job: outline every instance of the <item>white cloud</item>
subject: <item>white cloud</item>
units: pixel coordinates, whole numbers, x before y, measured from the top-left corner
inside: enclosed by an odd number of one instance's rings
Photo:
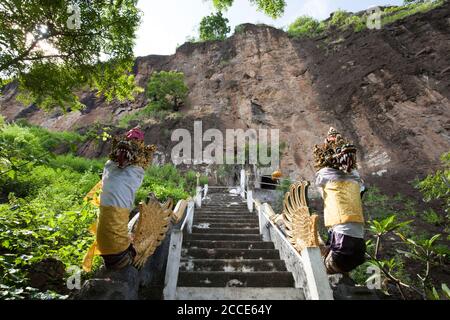
[[[297,16],[304,15],[308,15],[313,17],[319,20],[322,20],[328,18],[332,10],[331,5],[329,0],[306,0],[302,6],[300,10],[301,12],[302,13]]]

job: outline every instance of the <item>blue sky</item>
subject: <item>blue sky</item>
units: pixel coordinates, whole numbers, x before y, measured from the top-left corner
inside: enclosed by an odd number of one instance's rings
[[[210,0],[140,0],[138,6],[143,12],[143,19],[137,35],[135,50],[135,56],[143,56],[151,54],[174,54],[177,45],[184,43],[189,36],[197,36],[199,23],[203,17],[215,11]],[[326,18],[333,12],[339,9],[356,12],[377,5],[401,5],[404,0],[286,0],[287,4],[284,15],[278,19],[274,20],[257,11],[248,0],[235,0],[234,5],[224,14],[230,21],[232,32],[236,25],[244,23],[263,23],[282,28],[288,25],[301,15],[309,15],[321,20]]]

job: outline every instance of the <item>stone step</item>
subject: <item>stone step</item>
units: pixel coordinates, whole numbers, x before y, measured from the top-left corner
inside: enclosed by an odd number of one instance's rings
[[[267,259],[263,260],[255,259],[247,259],[243,260],[237,259],[182,259],[180,262],[180,271],[213,271],[236,272],[244,272],[267,271],[287,271],[284,261],[275,259]]]
[[[225,221],[228,223],[237,223],[248,222],[259,223],[258,221],[258,217],[254,216],[233,216],[215,215],[209,214],[211,215],[194,215],[194,222],[195,220],[204,219],[214,219],[218,221]]]
[[[280,259],[280,256],[278,250],[272,249],[255,249],[247,250],[249,249],[217,248],[182,248],[182,258],[205,259]]]
[[[229,202],[228,200],[219,199],[217,200],[202,201],[202,207],[200,208],[208,208],[227,207],[234,207],[247,208],[247,203],[245,202],[240,201],[236,201],[232,198]]]
[[[238,215],[221,214],[218,213],[214,214],[210,213],[208,214],[196,214],[194,215],[194,219],[199,218],[197,219],[206,218],[226,219],[227,219],[231,222],[236,219],[248,219],[254,221],[258,221],[258,220],[257,216],[253,215],[242,214]]]
[[[223,210],[220,209],[216,210],[201,210],[195,211],[194,215],[237,215],[241,215],[256,216],[256,214],[251,213],[247,211],[237,210],[236,211],[230,210]]]
[[[231,204],[224,202],[218,202],[214,205],[208,204],[203,204],[201,208],[197,208],[197,210],[203,210],[222,209],[234,209],[247,210],[247,203],[242,203],[229,205]]]
[[[224,248],[247,249],[274,249],[274,244],[271,242],[265,242],[261,240],[259,241],[222,241],[212,240],[214,241],[208,240],[186,240],[188,241],[183,240],[183,246],[186,248]]]
[[[202,228],[215,228],[232,229],[237,228],[242,229],[255,228],[259,228],[259,224],[256,222],[247,222],[237,223],[229,222],[231,223],[219,222],[213,222],[209,223],[201,223],[193,224],[193,227]]]
[[[228,233],[237,234],[259,234],[259,228],[211,228],[197,227],[193,227],[193,232],[201,233],[205,233],[224,234]]]
[[[194,223],[198,222],[198,221],[203,222],[207,222],[228,223],[259,223],[257,218],[255,217],[231,217],[233,218],[227,217],[222,217],[212,216],[200,217],[194,216]]]
[[[176,290],[176,300],[305,300],[304,291],[300,288],[291,288],[287,287],[275,288],[248,287],[178,287]]]
[[[272,272],[206,272],[199,271],[195,272],[185,271],[180,271],[178,278],[178,286],[181,287],[267,287],[294,287],[295,285],[293,277],[291,273],[282,271]]]
[[[192,233],[185,236],[183,240],[224,240],[245,241],[255,241],[262,240],[261,235],[251,234],[212,234],[196,233]]]

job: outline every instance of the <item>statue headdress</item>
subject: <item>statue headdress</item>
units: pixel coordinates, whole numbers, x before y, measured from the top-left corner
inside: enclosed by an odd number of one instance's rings
[[[125,136],[115,136],[112,140],[112,146],[109,158],[119,164],[119,167],[123,168],[129,165],[135,165],[140,166],[145,169],[153,161],[153,155],[156,150],[156,146],[152,145],[146,146],[144,142],[144,132],[138,128],[134,128],[125,134]]]
[[[322,145],[315,145],[314,150],[314,165],[317,170],[328,167],[344,171],[345,172],[349,172],[357,167],[356,156],[357,149],[351,142],[344,138],[342,136],[335,128],[331,127],[328,132],[327,137]]]

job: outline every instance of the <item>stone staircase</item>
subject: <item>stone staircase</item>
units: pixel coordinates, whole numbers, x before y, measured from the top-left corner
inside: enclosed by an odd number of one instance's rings
[[[296,300],[304,300],[304,294],[303,289],[296,288],[292,274],[286,270],[285,262],[280,259],[279,253],[271,242],[264,242],[259,234],[258,219],[256,213],[249,213],[246,205],[239,196],[226,193],[211,193],[204,201],[201,209],[195,209],[192,233],[184,236],[177,287],[177,299],[214,300],[224,300],[229,299],[238,300],[263,299]]]

